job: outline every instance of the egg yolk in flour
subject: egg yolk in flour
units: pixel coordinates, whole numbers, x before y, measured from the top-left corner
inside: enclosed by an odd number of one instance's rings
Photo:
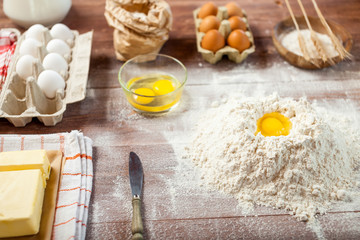
[[[266,114],[262,117],[257,120],[257,130],[255,134],[256,136],[260,131],[263,136],[267,137],[268,136],[279,136],[283,135],[285,136],[289,134],[292,126],[291,120],[290,122],[289,118],[288,118],[277,112],[271,112],[273,113],[268,113]]]

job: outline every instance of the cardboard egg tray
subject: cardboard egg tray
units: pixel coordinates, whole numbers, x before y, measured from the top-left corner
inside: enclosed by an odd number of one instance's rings
[[[75,36],[74,41],[71,45],[71,55],[68,60],[69,67],[66,78],[64,79],[66,83],[65,92],[58,91],[54,99],[48,99],[39,87],[37,83],[37,77],[44,69],[41,63],[43,59],[47,54],[46,43],[52,39],[48,30],[44,35],[45,43],[38,49],[40,58],[36,60],[34,67],[34,76],[28,77],[26,80],[21,78],[15,71],[17,62],[20,57],[19,50],[22,42],[25,38],[26,32],[21,36],[18,36],[17,46],[11,60],[8,70],[7,78],[0,95],[0,117],[5,118],[17,127],[24,127],[27,123],[31,122],[34,117],[38,118],[46,126],[53,126],[62,120],[64,112],[67,104],[77,102],[83,100],[86,94],[86,87],[90,62],[92,38],[93,32],[91,31],[80,35],[77,31],[72,31]],[[18,32],[15,28],[14,32]]]
[[[215,52],[210,51],[201,47],[201,43],[203,36],[204,38],[205,33],[198,31],[202,19],[197,17],[200,10],[198,7],[193,13],[195,24],[196,29],[197,49],[202,55],[202,56],[208,63],[214,64],[221,60],[224,55],[227,55],[230,60],[235,62],[240,63],[247,58],[247,56],[255,51],[255,47],[253,35],[249,26],[247,17],[246,12],[242,9],[244,15],[243,20],[246,23],[247,29],[245,33],[248,37],[251,43],[251,47],[247,49],[240,53],[238,50],[227,45],[223,48]],[[226,19],[228,19],[228,15],[226,7],[219,7],[218,12],[216,17],[221,21],[220,24],[219,31],[224,37],[226,42],[227,37],[231,33],[230,22]]]

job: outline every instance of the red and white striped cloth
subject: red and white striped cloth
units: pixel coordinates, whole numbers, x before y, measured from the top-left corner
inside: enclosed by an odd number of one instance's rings
[[[60,150],[64,152],[65,160],[62,176],[62,181],[59,190],[52,235],[52,239],[57,240],[80,239],[85,239],[86,231],[86,227],[88,216],[88,210],[92,188],[93,175],[92,152],[92,140],[78,131],[73,131],[69,133],[65,133],[42,135],[0,135],[0,151],[12,151],[37,149],[54,150]]]
[[[2,89],[6,79],[10,62],[15,51],[17,40],[17,35],[13,32],[9,30],[0,30],[0,93]]]

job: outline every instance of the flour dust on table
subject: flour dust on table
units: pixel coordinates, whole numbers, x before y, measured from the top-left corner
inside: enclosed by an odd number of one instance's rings
[[[267,97],[258,98],[242,97],[231,97],[227,102],[214,107],[205,113],[199,121],[191,144],[188,148],[188,155],[201,171],[201,178],[205,185],[236,197],[244,210],[250,210],[256,204],[281,209],[286,209],[299,220],[312,222],[318,214],[323,214],[330,209],[332,203],[343,201],[349,202],[359,194],[355,187],[359,184],[356,179],[356,169],[359,165],[360,147],[360,131],[352,120],[324,110],[302,98],[297,101],[290,98],[281,98],[276,93]],[[264,137],[261,133],[255,134],[257,130],[257,120],[266,114],[274,112],[280,113],[291,121],[292,127],[288,135]]]

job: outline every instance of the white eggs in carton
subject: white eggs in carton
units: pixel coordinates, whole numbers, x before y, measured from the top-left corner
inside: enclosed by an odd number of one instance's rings
[[[16,72],[21,78],[26,79],[31,76],[34,76],[35,72],[35,70],[34,72],[35,66],[36,58],[31,55],[22,55],[18,60],[16,66]]]
[[[52,39],[47,43],[46,50],[50,53],[57,53],[64,57],[67,61],[70,61],[71,59],[71,50],[67,43],[61,39]]]
[[[30,55],[36,58],[40,58],[42,55],[42,43],[35,39],[31,38],[28,38],[24,40],[20,46],[19,53],[20,56],[29,55]]]
[[[31,38],[34,39],[38,40],[40,42],[44,43],[46,41],[45,37],[48,30],[48,29],[43,26],[44,25],[38,24],[36,24],[32,26],[27,30],[25,37],[27,39]]]
[[[61,121],[67,104],[83,100],[85,98],[91,50],[92,36],[92,31],[81,35],[76,31],[70,30],[65,24],[55,24],[50,30],[40,24],[36,24],[31,27],[20,37],[18,35],[18,43],[8,69],[8,75],[0,95],[0,117],[5,117],[13,124],[18,127],[24,126],[31,121],[33,117],[36,117],[47,126],[52,126]]]
[[[53,26],[50,31],[51,36],[55,39],[61,39],[71,46],[73,45],[74,38],[74,34],[73,33],[66,25],[58,23]]]
[[[65,87],[65,82],[63,78],[60,74],[53,70],[43,70],[39,75],[37,81],[37,83],[45,95],[46,97],[51,98],[49,99],[55,98],[57,92],[60,92],[62,96],[63,95]]]
[[[60,74],[65,80],[68,76],[68,70],[69,66],[66,60],[60,54],[56,53],[48,53],[43,60],[42,64],[45,70],[53,70]]]

